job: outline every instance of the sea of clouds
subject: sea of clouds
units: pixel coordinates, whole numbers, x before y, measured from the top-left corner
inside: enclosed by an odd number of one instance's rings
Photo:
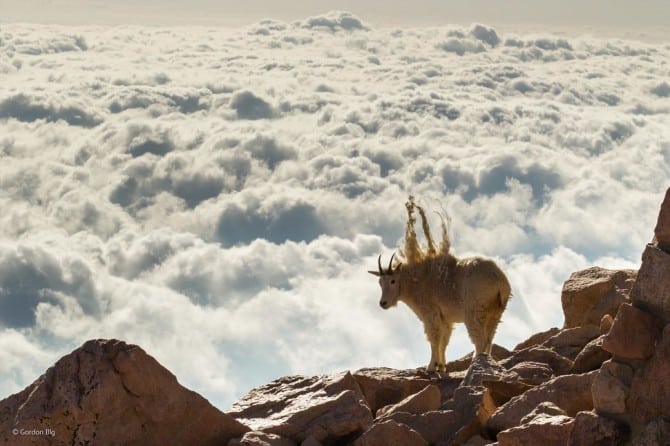
[[[222,410],[252,387],[286,374],[314,374],[371,366],[409,368],[424,365],[430,355],[419,322],[405,306],[382,312],[376,280],[367,273],[382,252],[386,261],[402,240],[407,195],[414,194],[438,224],[438,213],[449,215],[456,254],[483,254],[497,259],[510,277],[514,295],[495,341],[510,348],[533,332],[562,324],[560,288],[571,272],[590,266],[637,267],[644,244],[650,241],[659,205],[670,178],[670,44],[566,34],[504,33],[486,26],[375,29],[349,13],[331,13],[291,23],[267,20],[242,28],[69,27],[0,23],[0,398],[24,388],[58,358],[91,338],[118,338],[140,345],[176,374],[181,383],[203,394]],[[464,328],[458,329],[446,354],[451,360],[471,350]]]

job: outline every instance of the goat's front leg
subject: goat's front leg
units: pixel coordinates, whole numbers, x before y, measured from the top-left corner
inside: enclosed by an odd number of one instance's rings
[[[441,334],[439,330],[434,327],[426,325],[425,330],[426,337],[430,345],[431,352],[431,356],[430,361],[426,369],[429,372],[440,371],[440,358],[441,360],[440,346]]]

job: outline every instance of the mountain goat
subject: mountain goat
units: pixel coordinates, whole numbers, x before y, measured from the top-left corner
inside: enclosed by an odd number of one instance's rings
[[[400,301],[405,302],[423,323],[426,336],[431,348],[431,357],[427,371],[446,371],[445,352],[455,323],[464,322],[469,336],[475,347],[475,354],[490,353],[494,334],[511,293],[510,283],[504,273],[492,260],[480,257],[472,257],[459,259],[452,254],[446,224],[442,220],[442,240],[438,250],[435,247],[423,208],[415,204],[412,195],[406,205],[408,216],[405,232],[404,248],[400,253],[403,261],[393,262],[395,254],[391,258],[388,266],[384,271],[381,264],[381,254],[378,259],[378,271],[367,271],[378,277],[382,292],[380,305],[384,310],[393,307]],[[416,208],[419,212],[427,245],[425,252],[419,245],[414,227],[416,220],[414,213]]]

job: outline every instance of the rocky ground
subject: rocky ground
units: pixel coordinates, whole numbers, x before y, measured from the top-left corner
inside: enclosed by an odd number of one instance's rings
[[[645,446],[670,444],[670,188],[661,208],[653,242],[645,247],[640,270],[611,271],[596,267],[574,273],[564,285],[562,296],[565,326],[538,333],[509,351],[496,345],[491,356],[466,357],[448,364],[449,372],[441,375],[417,370],[374,368],[318,377],[288,376],[250,391],[225,414],[212,406],[201,396],[181,386],[173,375],[140,348],[115,340],[92,340],[63,358],[25,390],[0,401],[0,443],[8,445],[146,445],[150,444],[248,446],[285,446],[352,445],[356,446],[421,445],[626,445]]]

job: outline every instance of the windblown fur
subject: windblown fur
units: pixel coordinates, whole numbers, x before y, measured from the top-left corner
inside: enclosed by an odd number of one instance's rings
[[[396,305],[399,300],[406,303],[423,323],[426,335],[431,347],[431,357],[428,370],[445,371],[445,352],[455,323],[464,322],[475,349],[475,354],[490,353],[494,334],[511,293],[510,285],[504,273],[492,260],[480,257],[459,259],[451,253],[451,246],[446,223],[442,218],[442,238],[439,248],[435,247],[424,209],[416,204],[411,195],[406,205],[408,216],[405,232],[404,246],[400,251],[400,258],[394,265],[393,257],[387,269],[383,270],[379,262],[379,271],[369,271],[379,277],[382,294],[380,305],[385,309]],[[416,220],[415,209],[419,214],[427,246],[424,250],[418,241],[415,229]]]

